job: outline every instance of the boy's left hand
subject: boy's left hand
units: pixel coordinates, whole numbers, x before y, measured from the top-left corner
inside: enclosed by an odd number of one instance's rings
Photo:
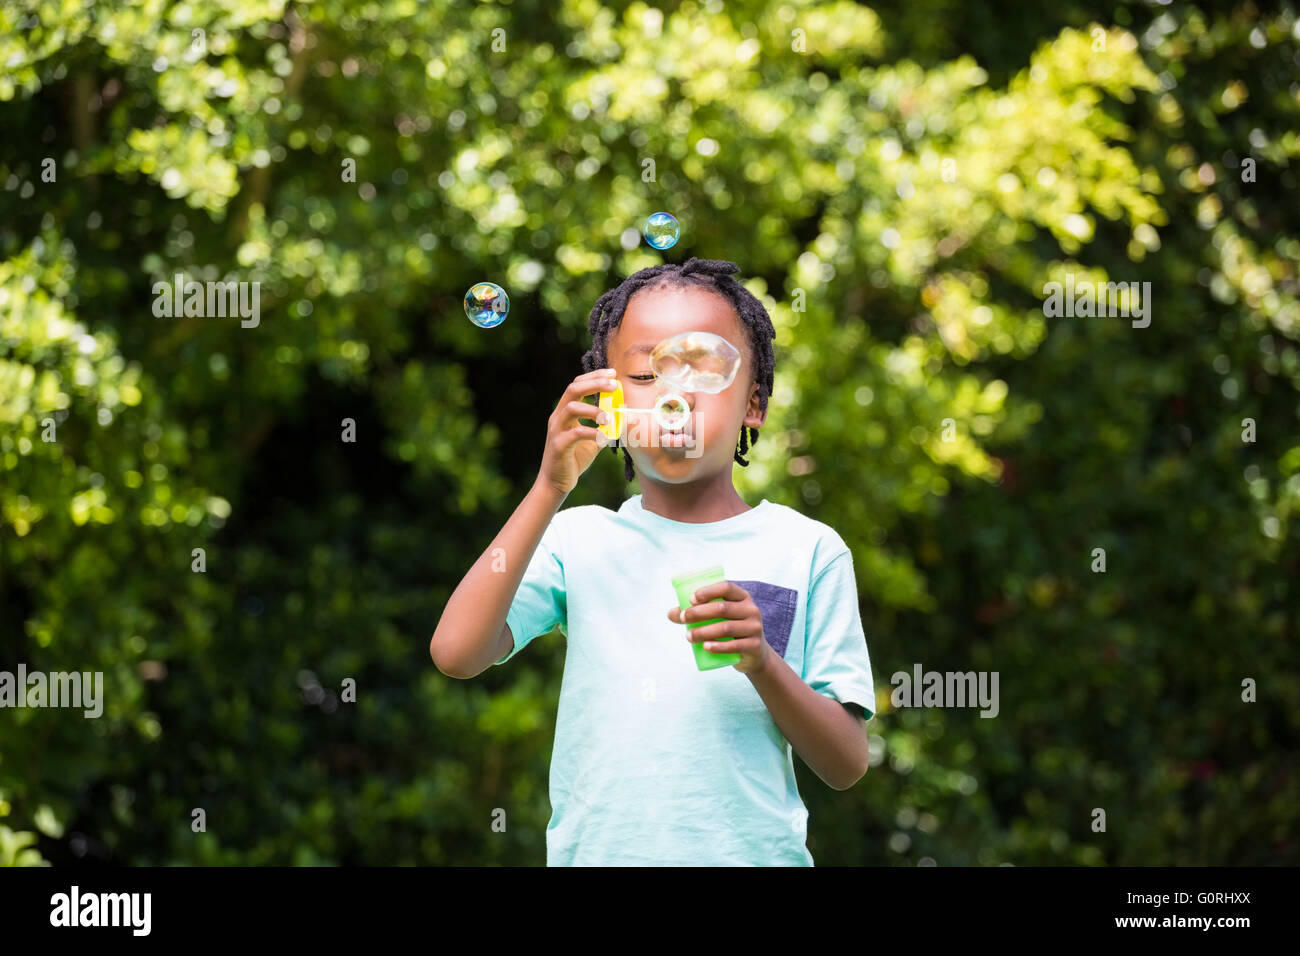
[[[743,673],[752,674],[760,671],[768,664],[770,648],[765,639],[761,612],[748,593],[733,582],[726,581],[699,588],[693,596],[694,603],[684,611],[675,607],[669,610],[668,618],[675,623],[684,624],[719,618],[725,619],[717,623],[693,628],[687,631],[687,641],[694,643],[704,642],[706,651],[741,654],[741,660],[732,666]],[[714,599],[723,598],[720,603]],[[728,637],[733,640],[719,640]]]

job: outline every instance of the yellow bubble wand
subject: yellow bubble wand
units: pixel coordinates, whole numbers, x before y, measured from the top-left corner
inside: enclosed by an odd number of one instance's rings
[[[651,353],[650,364],[659,379],[682,391],[693,392],[719,393],[734,380],[740,365],[740,352],[724,338],[712,333],[700,331],[688,331],[668,338],[659,343]],[[685,425],[691,413],[690,406],[679,392],[668,391],[658,394],[654,408],[630,408],[626,406],[621,384],[613,391],[599,393],[598,408],[609,414],[609,422],[597,427],[611,442],[621,438],[626,413],[644,413],[653,415],[662,430],[673,431]]]
[[[659,395],[653,408],[634,408],[626,406],[622,386],[618,385],[613,392],[600,392],[598,398],[598,409],[609,414],[609,422],[597,425],[598,430],[612,442],[621,439],[627,413],[641,413],[653,415],[662,429],[671,431],[681,427],[688,421],[691,410],[684,397],[675,392],[667,392]]]

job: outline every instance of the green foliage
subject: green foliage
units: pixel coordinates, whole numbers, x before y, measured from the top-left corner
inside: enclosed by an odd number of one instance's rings
[[[800,767],[818,863],[1212,864],[1296,861],[1296,513],[1300,503],[1300,224],[1295,206],[1300,32],[1293,14],[1131,4],[1017,12],[932,0],[920,3],[630,3],[212,2],[109,4],[36,0],[0,14],[0,443],[0,669],[103,671],[105,711],[0,710],[0,864],[62,862],[83,854],[136,864],[535,863],[544,860],[547,768],[564,643],[554,638],[468,683],[434,669],[426,645],[446,598],[535,477],[547,413],[578,368],[590,304],[620,277],[664,257],[623,237],[660,208],[681,219],[684,240],[666,255],[733,259],[772,313],[777,332],[777,392],[741,491],[791,504],[833,526],[853,548],[879,699],[869,775],[849,793],[831,792]],[[913,666],[1000,672],[1001,714],[890,708],[890,675]],[[1065,277],[1152,283],[1153,322],[1044,316],[1043,285]],[[175,277],[261,284],[261,321],[155,314],[156,285]],[[501,282],[514,305],[504,325],[485,332],[463,318],[463,290],[481,278]],[[618,459],[604,454],[568,503],[616,505],[626,492]],[[1258,681],[1258,703],[1241,702],[1245,677]],[[1107,572],[1091,572],[1093,548],[1107,550]]]
[[[44,864],[39,852],[34,846],[37,840],[37,835],[30,832],[15,832],[0,824],[0,866],[10,867],[21,866],[39,866]]]

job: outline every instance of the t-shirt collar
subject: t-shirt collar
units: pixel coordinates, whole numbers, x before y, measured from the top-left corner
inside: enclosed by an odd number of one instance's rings
[[[644,508],[642,495],[638,494],[626,499],[619,510],[626,515],[634,515],[639,519],[651,525],[672,531],[688,534],[705,534],[732,531],[745,526],[749,523],[762,517],[770,505],[767,499],[761,499],[759,503],[745,512],[718,521],[698,523],[677,521],[649,511]]]

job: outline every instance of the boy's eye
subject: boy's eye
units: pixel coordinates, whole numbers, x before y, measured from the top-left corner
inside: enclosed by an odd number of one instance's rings
[[[657,377],[653,374],[648,374],[646,375],[629,376],[629,380],[640,381],[653,381]]]

